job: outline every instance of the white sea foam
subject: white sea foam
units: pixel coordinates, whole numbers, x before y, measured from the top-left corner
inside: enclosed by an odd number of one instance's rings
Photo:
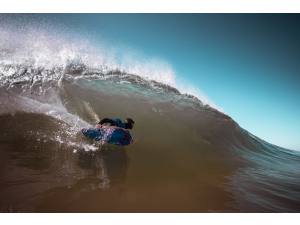
[[[177,88],[180,92],[194,95],[206,104],[223,111],[218,107],[196,87],[187,82],[183,82],[175,73],[171,65],[162,59],[150,58],[131,50],[124,52],[109,46],[107,43],[103,44],[99,41],[92,43],[83,38],[76,38],[64,33],[34,28],[29,26],[16,29],[7,25],[0,28],[0,65],[18,65],[29,66],[33,69],[37,69],[41,68],[46,71],[42,74],[45,80],[54,78],[59,79],[62,75],[60,69],[65,70],[72,64],[78,67],[82,66],[88,69],[95,69],[100,70],[104,73],[113,70],[123,71],[124,73],[135,74],[149,80],[154,80]],[[10,68],[1,74],[9,76],[15,73],[14,68]],[[55,71],[51,75],[47,74],[47,70]],[[33,76],[33,85],[35,81]],[[3,70],[3,66],[0,69]]]

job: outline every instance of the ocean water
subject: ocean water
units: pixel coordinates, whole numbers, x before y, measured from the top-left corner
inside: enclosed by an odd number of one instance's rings
[[[57,53],[61,58],[55,57],[50,45],[40,45],[33,47],[27,43],[7,45],[12,42],[1,40],[0,78],[0,212],[7,212],[300,212],[300,153],[270,144],[247,132],[227,115],[211,107],[193,95],[183,94],[174,87],[173,83],[143,75],[143,70],[135,73],[109,65],[101,66],[91,63],[83,53],[77,52],[75,56],[65,49]],[[135,127],[131,132],[135,141],[131,146],[121,147],[96,143],[86,139],[80,133],[81,128],[94,126],[98,120],[105,117],[132,117],[135,121]]]

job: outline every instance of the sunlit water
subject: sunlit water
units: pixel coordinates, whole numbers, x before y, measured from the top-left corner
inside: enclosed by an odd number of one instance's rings
[[[182,94],[173,87],[172,73],[167,69],[165,78],[162,73],[146,72],[157,76],[146,76],[142,70],[134,70],[135,74],[118,70],[112,62],[107,63],[105,58],[86,54],[86,49],[75,49],[58,40],[54,43],[41,39],[36,43],[32,37],[8,41],[9,45],[3,45],[6,40],[3,31],[1,36],[0,73],[0,212],[7,212],[300,212],[300,154],[265,142],[245,131],[229,117],[205,104],[194,96]],[[94,126],[99,119],[105,117],[132,117],[135,121],[135,127],[131,132],[135,143],[126,147],[120,147],[95,143],[83,137],[80,132],[81,128]],[[100,66],[93,61],[101,62]]]

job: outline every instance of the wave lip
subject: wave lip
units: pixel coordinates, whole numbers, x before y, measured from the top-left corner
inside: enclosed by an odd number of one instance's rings
[[[128,50],[122,52],[111,47],[106,43],[93,43],[86,39],[74,37],[64,32],[59,32],[46,27],[47,31],[40,26],[34,27],[25,24],[22,28],[6,24],[2,24],[0,31],[0,63],[2,66],[7,65],[13,73],[13,68],[18,70],[25,69],[32,69],[35,73],[39,70],[60,73],[61,70],[69,74],[81,74],[86,71],[106,74],[120,72],[124,74],[128,74],[137,75],[148,81],[152,80],[170,87],[174,87],[182,93],[191,94],[195,96],[203,102],[208,105],[222,111],[220,108],[204,95],[196,88],[180,80],[177,76],[171,65],[161,59],[149,58]]]

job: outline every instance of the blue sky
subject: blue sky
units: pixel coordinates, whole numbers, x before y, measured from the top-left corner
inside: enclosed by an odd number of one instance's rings
[[[113,45],[127,46],[141,52],[146,56],[160,58],[171,64],[178,77],[187,81],[196,87],[244,128],[260,138],[277,145],[293,149],[300,150],[300,15],[293,14],[142,14],[63,14],[59,15],[46,15],[32,16],[33,21],[38,19],[54,25],[65,26],[68,31],[92,37],[96,40],[105,40]]]

